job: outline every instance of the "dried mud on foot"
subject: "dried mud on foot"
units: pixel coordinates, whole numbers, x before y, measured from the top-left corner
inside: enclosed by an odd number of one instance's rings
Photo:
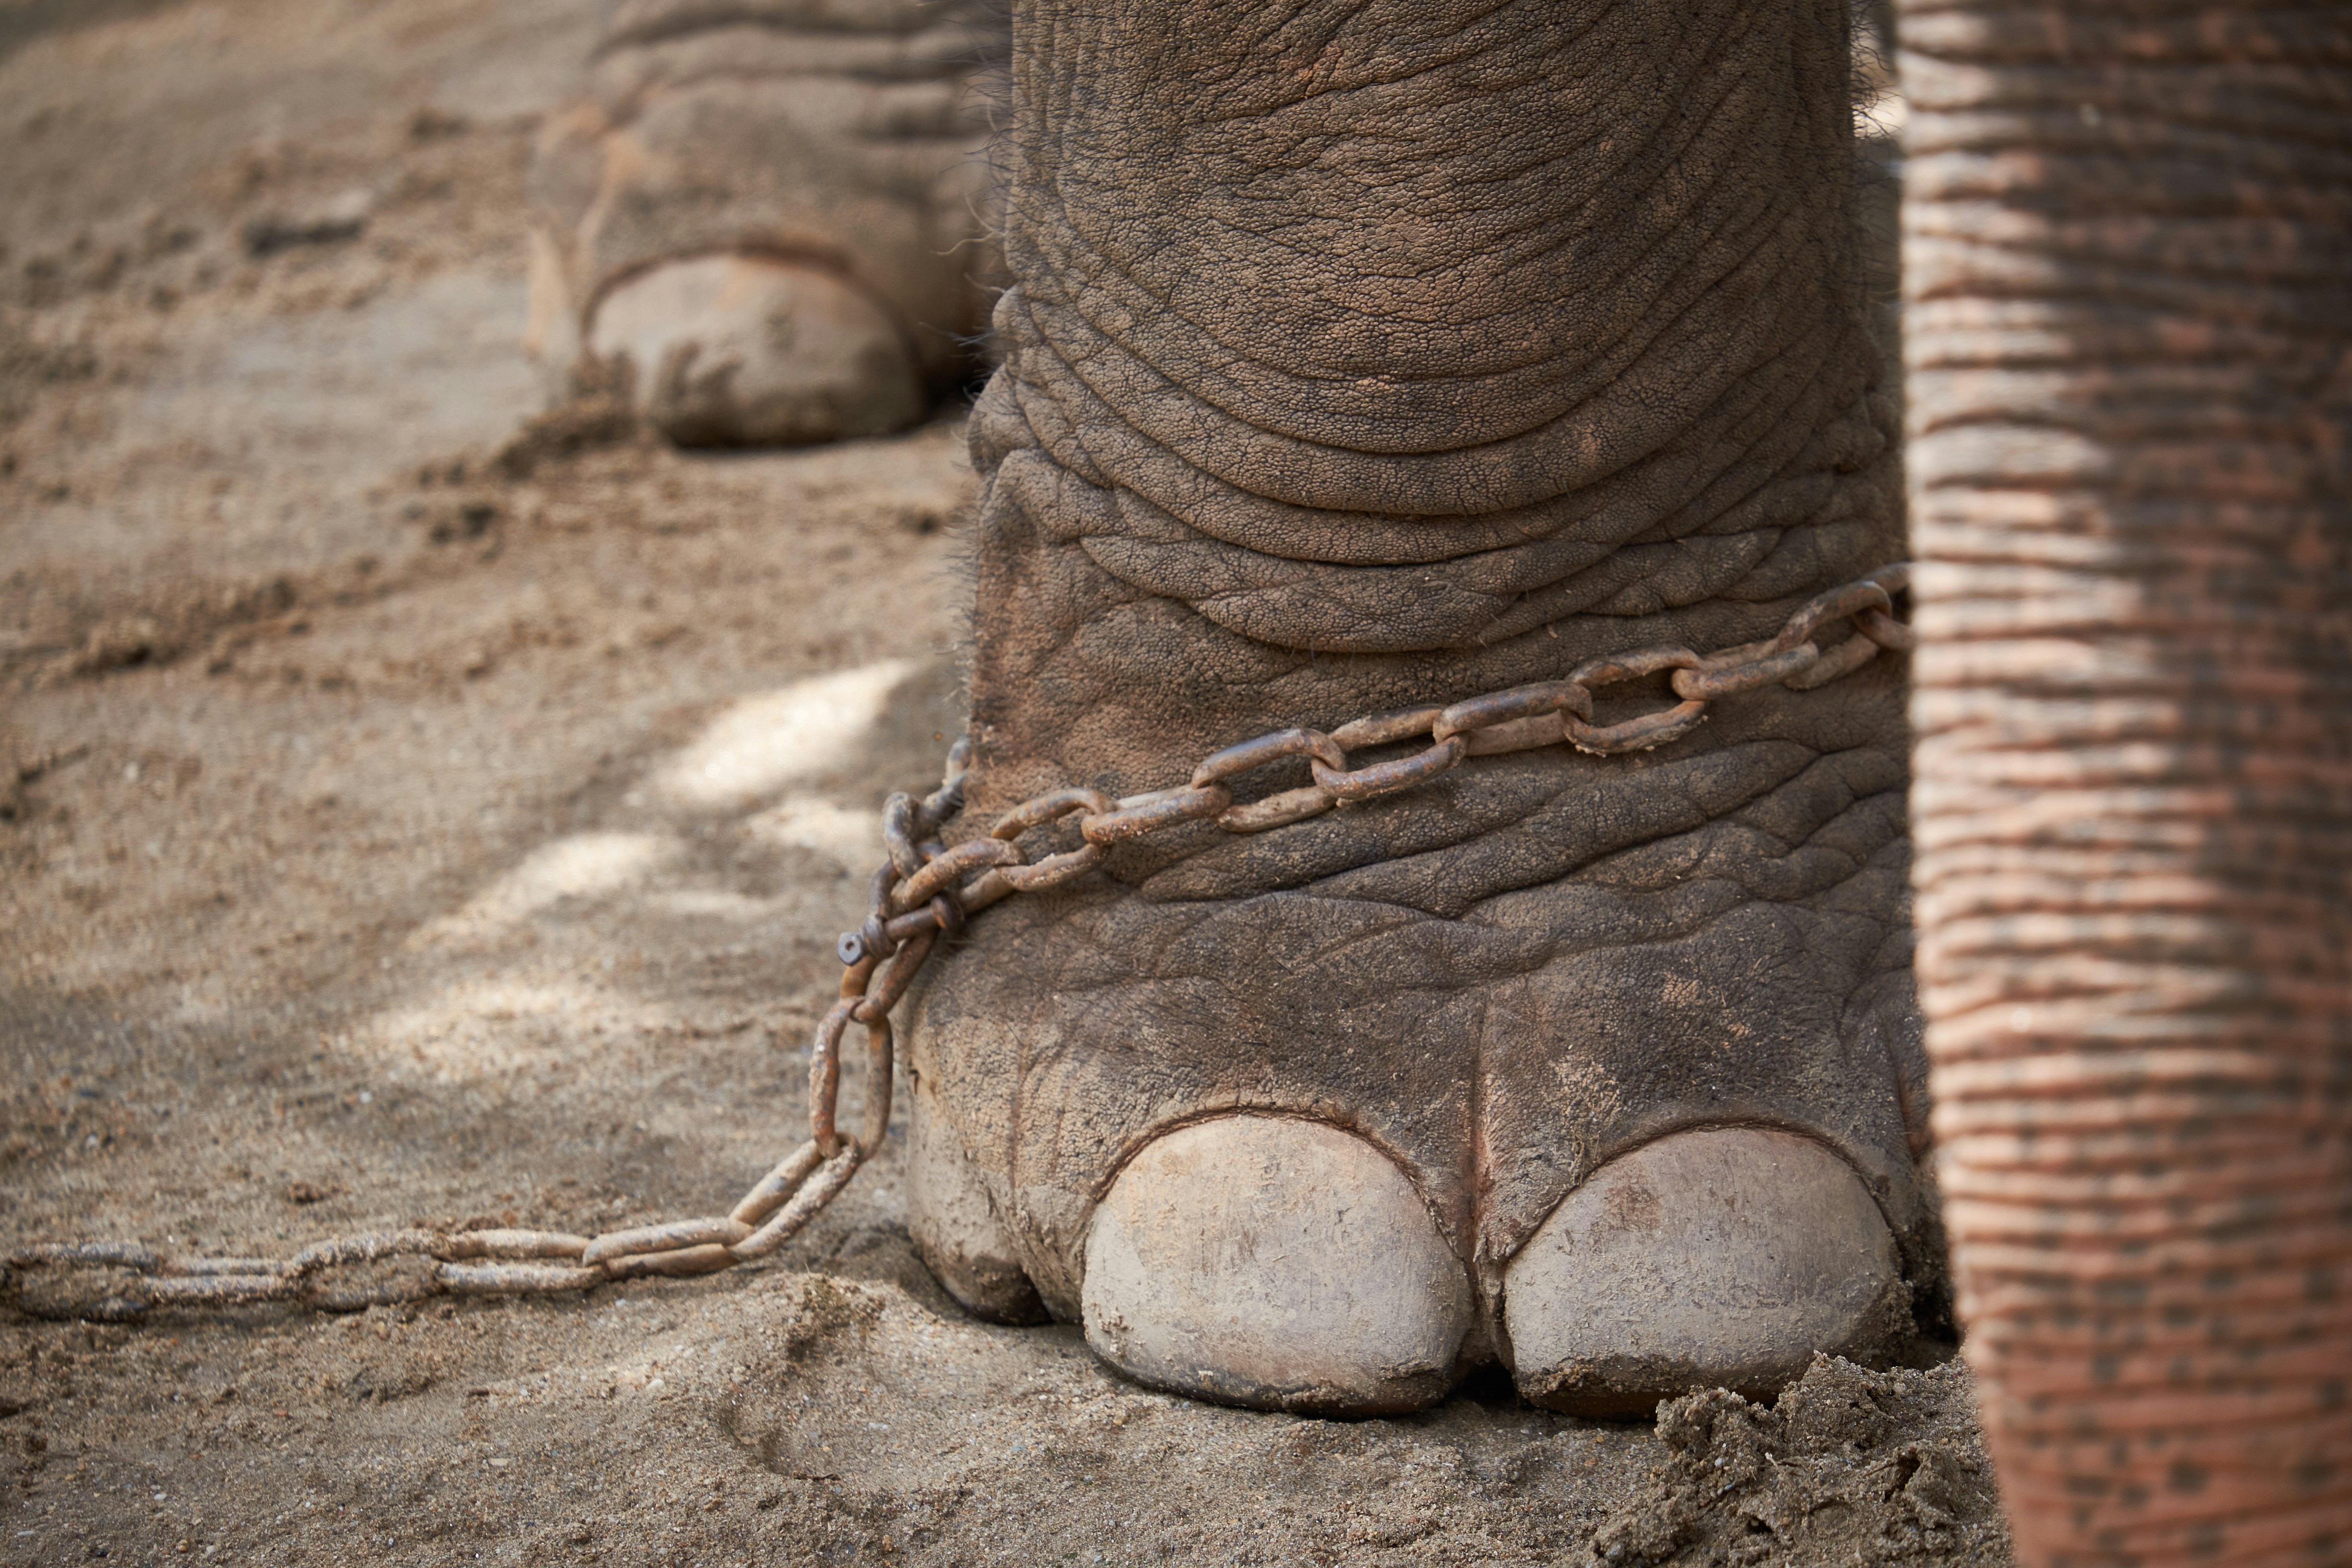
[[[834,984],[833,936],[856,920],[886,792],[929,779],[957,719],[958,515],[972,483],[951,418],[899,439],[798,454],[685,459],[588,414],[545,422],[524,360],[519,190],[533,126],[569,83],[595,23],[587,1],[197,4],[0,6],[0,1163],[10,1241],[95,1233],[203,1252],[284,1252],[311,1237],[412,1223],[598,1227],[720,1208],[800,1135],[805,1037]],[[264,1310],[104,1326],[0,1312],[0,1563],[1988,1563],[2005,1559],[1959,1374],[1820,1367],[1773,1410],[1701,1394],[1651,1423],[1586,1423],[1529,1409],[1492,1377],[1414,1419],[1334,1423],[1187,1405],[1108,1375],[1069,1328],[998,1329],[961,1317],[911,1255],[894,1154],[766,1268],[526,1303],[439,1302],[333,1319]]]

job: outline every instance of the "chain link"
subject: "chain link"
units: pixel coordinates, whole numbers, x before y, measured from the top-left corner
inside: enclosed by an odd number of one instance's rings
[[[871,879],[868,919],[836,944],[845,969],[838,998],[816,1028],[810,1066],[811,1136],[759,1181],[726,1215],[625,1228],[592,1237],[543,1230],[399,1231],[319,1242],[285,1259],[164,1257],[137,1243],[89,1241],[28,1245],[8,1257],[0,1296],[37,1315],[119,1321],[160,1308],[225,1308],[283,1301],[340,1312],[442,1295],[515,1296],[577,1291],[620,1279],[713,1273],[772,1255],[823,1210],[884,1142],[892,1102],[894,1041],[889,1015],[944,938],[959,934],[971,916],[1009,897],[1058,888],[1097,868],[1111,845],[1198,821],[1237,834],[1261,833],[1432,781],[1470,758],[1563,744],[1600,756],[1655,749],[1693,731],[1715,701],[1774,685],[1811,690],[1860,668],[1884,648],[1910,650],[1916,637],[1892,612],[1912,568],[1898,562],[1816,597],[1794,613],[1774,637],[1703,656],[1680,646],[1658,646],[1588,659],[1563,679],[1361,718],[1328,731],[1290,727],[1228,746],[1201,761],[1183,785],[1113,801],[1088,788],[1059,788],[1013,805],[981,837],[947,847],[938,836],[962,809],[970,738],[951,747],[942,784],[924,798],[894,794],[882,814],[887,860]],[[856,1138],[835,1126],[843,1043],[853,1022],[863,1026],[868,1053],[866,1116]],[[1679,702],[1602,726],[1593,722],[1599,692],[1664,672]],[[1302,759],[1313,782],[1237,805],[1232,780]],[[38,1277],[63,1269],[110,1275],[103,1293],[41,1290]],[[1075,817],[1078,844],[1030,859],[1020,840]],[[1349,753],[1425,738],[1427,745],[1402,757],[1356,766]],[[391,1278],[342,1279],[356,1267],[403,1265]],[[1818,634],[1844,620],[1851,634],[1824,651]]]

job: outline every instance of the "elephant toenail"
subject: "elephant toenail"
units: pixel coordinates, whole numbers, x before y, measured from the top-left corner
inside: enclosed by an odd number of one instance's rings
[[[1853,1168],[1817,1142],[1779,1131],[1720,1126],[1669,1135],[1606,1163],[1565,1199],[1505,1270],[1505,1321],[1521,1393],[1538,1404],[1589,1415],[1644,1413],[1661,1398],[1717,1385],[1750,1394],[1769,1394],[1801,1373],[1817,1352],[1865,1354],[1885,1348],[1909,1321],[1892,1233]]]
[[[1371,1143],[1320,1121],[1242,1114],[1181,1127],[1156,1140],[1131,1160],[1096,1210],[1087,1239],[1082,1305],[1088,1345],[1106,1362],[1140,1382],[1182,1394],[1253,1406],[1328,1413],[1377,1414],[1421,1408],[1444,1394],[1474,1313],[1468,1278],[1409,1178]]]

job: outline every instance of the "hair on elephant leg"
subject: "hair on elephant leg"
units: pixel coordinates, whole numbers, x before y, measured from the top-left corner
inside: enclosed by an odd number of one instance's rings
[[[1917,678],[1920,967],[1962,1320],[2021,1562],[2035,1564],[2321,1563],[2352,1557],[2352,571],[2351,209],[2344,198],[2352,127],[2352,39],[2341,11],[2269,5],[1978,6],[1907,1],[1900,25],[1912,110],[1904,228],[1921,648]]]
[[[688,0],[623,0],[591,60],[585,95],[551,121],[533,165],[530,346],[557,395],[625,387],[646,418],[680,445],[789,445],[888,433],[919,420],[929,401],[971,376],[996,266],[984,212],[986,123],[978,81],[1001,56],[1001,23],[984,5],[870,0],[818,8],[800,0],[758,0],[715,8]]]
[[[1708,651],[1773,636],[1800,604],[1901,554],[1893,414],[1860,239],[1844,4],[1183,6],[1134,3],[1025,7],[1013,26],[1000,369],[971,420],[979,469],[970,804],[950,837],[982,835],[1010,804],[1061,785],[1121,797],[1185,784],[1201,757],[1252,736],[1563,678],[1586,661],[1660,643]],[[1359,1414],[1430,1402],[1478,1360],[1505,1357],[1527,1392],[1570,1409],[1617,1409],[1701,1385],[1763,1386],[1823,1351],[1897,1354],[1912,1295],[1936,1294],[1930,1203],[1914,1160],[1920,1068],[1909,1017],[1903,670],[1882,659],[1820,689],[1752,689],[1654,751],[1592,756],[1563,745],[1471,758],[1433,782],[1246,837],[1202,822],[1110,847],[1099,872],[997,907],[934,966],[909,1027],[929,1086],[1042,1302],[1129,1376],[1210,1398]],[[1579,1316],[1604,1277],[1645,1281],[1678,1326]],[[1675,701],[1663,672],[1609,689],[1588,718],[1602,725]],[[1300,754],[1234,781],[1243,805],[1309,784]],[[1359,741],[1350,768],[1412,754]]]

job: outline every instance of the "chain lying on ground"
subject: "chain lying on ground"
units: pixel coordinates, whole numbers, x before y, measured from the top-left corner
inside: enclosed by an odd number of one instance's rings
[[[215,1308],[288,1300],[327,1310],[354,1310],[441,1294],[505,1296],[576,1291],[626,1279],[710,1273],[772,1255],[822,1210],[880,1147],[888,1123],[894,1071],[890,1013],[942,938],[960,933],[971,916],[1013,895],[1056,888],[1097,868],[1111,845],[1185,824],[1208,820],[1232,833],[1258,833],[1426,783],[1470,758],[1562,743],[1602,756],[1656,748],[1692,731],[1713,701],[1776,684],[1810,690],[1862,668],[1883,648],[1910,649],[1916,637],[1891,612],[1911,572],[1908,563],[1886,566],[1808,602],[1774,637],[1706,655],[1662,645],[1590,659],[1560,679],[1359,719],[1328,732],[1293,727],[1229,746],[1199,763],[1185,785],[1114,801],[1085,787],[1054,790],[1014,805],[983,836],[947,847],[935,836],[961,810],[968,738],[952,747],[943,784],[921,801],[894,794],[882,815],[888,860],[873,876],[870,918],[840,939],[841,995],[816,1029],[811,1069],[811,1136],[750,1190],[729,1214],[582,1236],[538,1230],[401,1231],[322,1241],[287,1258],[167,1258],[134,1242],[73,1242],[26,1246],[10,1256],[0,1295],[40,1314],[119,1321],[158,1308]],[[842,1040],[853,1021],[866,1029],[870,1064],[865,1121],[858,1138],[845,1138],[835,1127]],[[1664,671],[1679,703],[1659,711],[1595,726],[1596,692]],[[1232,780],[1264,767],[1302,757],[1314,782],[1236,805]],[[57,1269],[112,1270],[117,1280],[104,1296],[47,1297],[29,1289],[32,1276]],[[1020,839],[1075,816],[1077,845],[1031,860]],[[1354,768],[1347,753],[1427,736],[1429,745],[1408,756]],[[341,1282],[341,1269],[407,1259],[405,1277]],[[1853,634],[1823,651],[1816,634],[1850,619]]]

